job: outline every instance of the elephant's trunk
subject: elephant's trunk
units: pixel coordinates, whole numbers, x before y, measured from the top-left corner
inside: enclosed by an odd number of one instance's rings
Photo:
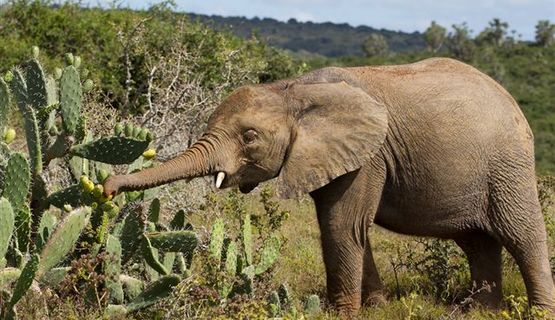
[[[204,176],[214,172],[216,166],[219,161],[215,151],[214,142],[210,139],[202,138],[194,144],[182,154],[158,166],[127,175],[119,175],[110,177],[104,184],[104,191],[106,195],[112,195],[121,191],[128,191],[146,189],[183,179]]]

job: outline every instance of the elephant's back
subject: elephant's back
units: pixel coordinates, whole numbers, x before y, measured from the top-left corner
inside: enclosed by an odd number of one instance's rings
[[[518,145],[527,149],[533,149],[533,137],[532,132],[522,112],[513,97],[500,85],[491,78],[473,67],[453,59],[445,58],[432,58],[411,64],[387,66],[377,66],[349,68],[366,86],[369,93],[380,98],[389,107],[391,116],[409,126],[425,127],[429,128],[436,133],[425,138],[471,139],[484,144],[484,147],[491,148],[492,144],[499,148],[502,141],[508,147]]]

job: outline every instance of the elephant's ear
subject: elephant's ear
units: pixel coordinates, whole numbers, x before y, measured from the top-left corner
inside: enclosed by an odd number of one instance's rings
[[[296,113],[296,132],[293,138],[284,164],[278,177],[278,193],[283,197],[289,198],[313,191],[327,184],[334,179],[344,174],[358,169],[378,151],[385,139],[388,126],[388,114],[384,105],[378,102],[361,89],[350,85],[344,82],[336,83],[296,84],[287,90],[290,97],[300,103],[301,107]]]

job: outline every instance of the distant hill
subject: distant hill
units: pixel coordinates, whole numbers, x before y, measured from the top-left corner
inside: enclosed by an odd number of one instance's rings
[[[284,22],[269,18],[256,18],[250,19],[243,17],[225,17],[213,15],[203,15],[188,13],[189,17],[216,29],[221,30],[228,30],[239,37],[246,38],[255,34],[270,45],[290,50],[299,53],[307,52],[329,57],[356,56],[363,55],[362,44],[372,32],[382,34],[387,40],[391,51],[398,52],[405,52],[422,50],[425,46],[423,35],[418,32],[408,33],[374,28],[366,26],[353,27],[348,24],[300,22],[294,19]]]

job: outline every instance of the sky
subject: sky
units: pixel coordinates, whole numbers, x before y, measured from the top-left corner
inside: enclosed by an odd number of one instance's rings
[[[555,23],[555,0],[367,0],[352,0],[348,1],[334,0],[198,0],[175,0],[178,11],[191,12],[210,15],[258,17],[268,17],[284,21],[294,18],[300,21],[347,23],[354,26],[365,25],[380,29],[398,30],[407,32],[424,31],[433,20],[446,27],[466,21],[475,35],[485,28],[490,20],[495,17],[507,22],[510,30],[515,30],[525,40],[534,40],[535,26],[538,20],[550,20]],[[119,4],[126,7],[137,8],[145,8],[160,1],[142,0],[114,0]],[[90,5],[113,3],[113,0],[90,0]]]

